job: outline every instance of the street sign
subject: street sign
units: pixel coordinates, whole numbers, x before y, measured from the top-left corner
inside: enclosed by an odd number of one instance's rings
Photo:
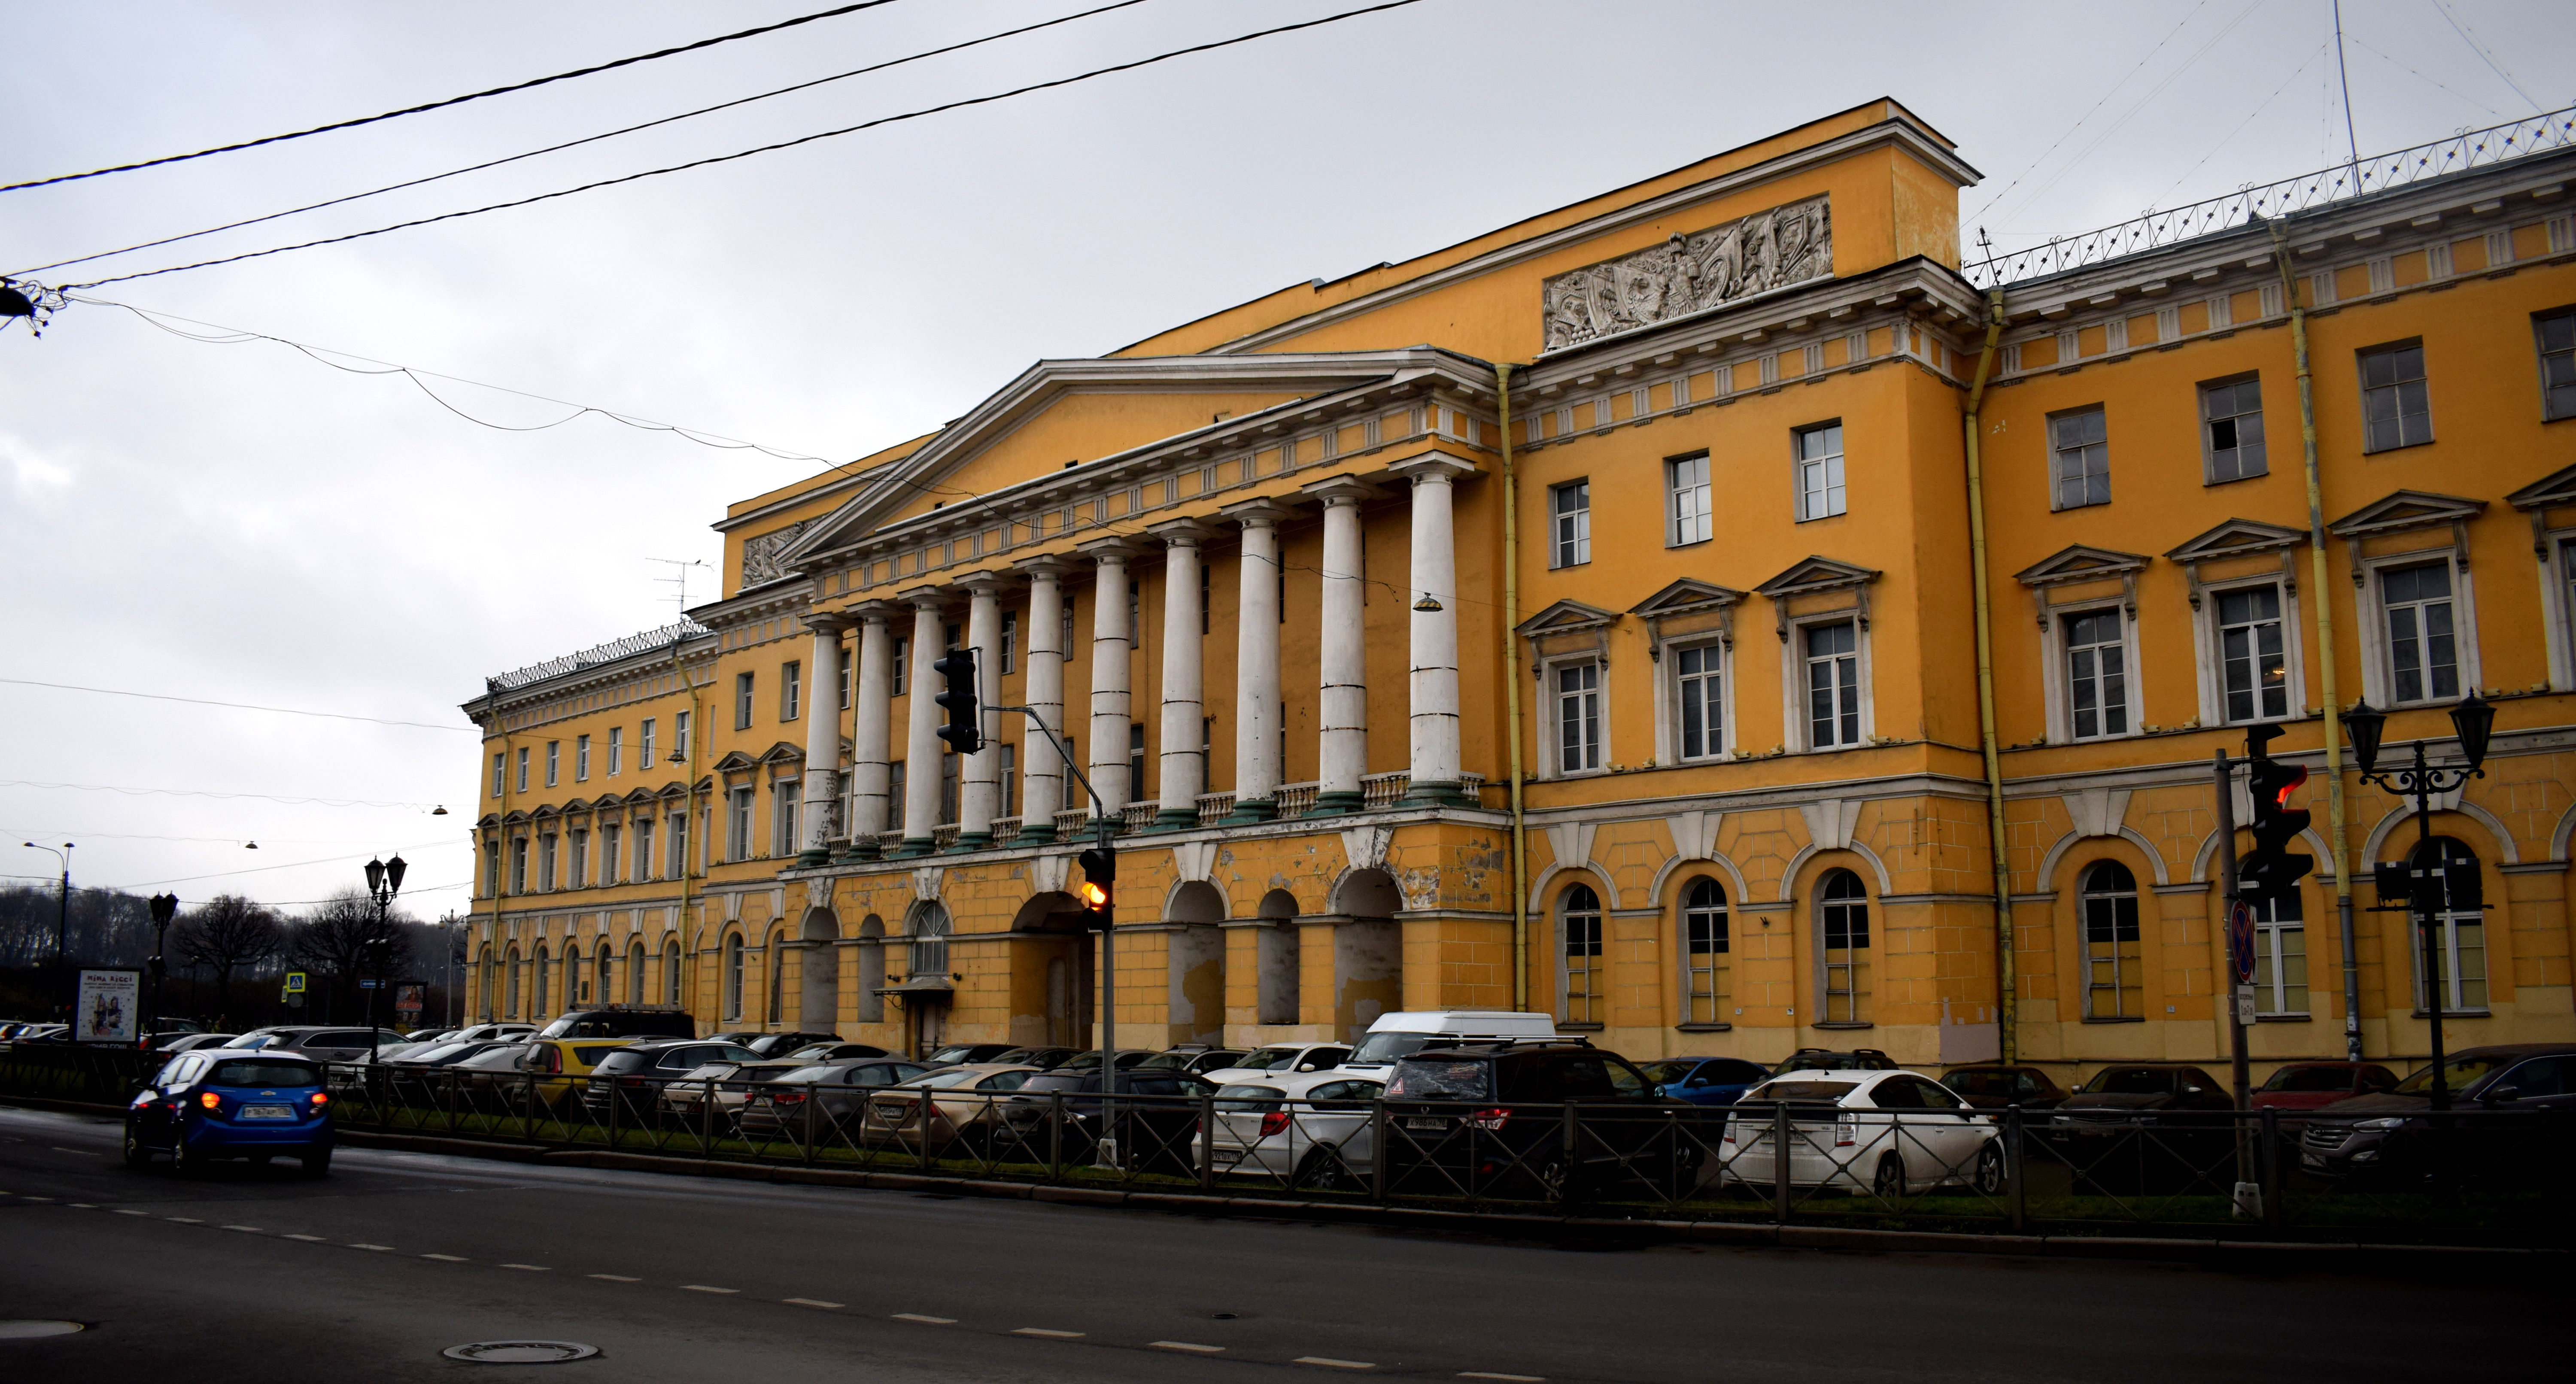
[[[2234,991],[2235,1022],[2240,1025],[2250,1026],[2256,1023],[2258,1018],[2256,991],[2250,984],[2239,984]]]
[[[284,978],[284,994],[301,994],[307,990],[307,974],[303,972],[288,972]]]
[[[2230,905],[2227,917],[2229,950],[2235,979],[2240,986],[2253,981],[2256,962],[2256,942],[2253,914],[2249,905],[2241,900]]]
[[[383,988],[384,982],[378,979],[363,978],[358,981],[358,989],[369,990]]]

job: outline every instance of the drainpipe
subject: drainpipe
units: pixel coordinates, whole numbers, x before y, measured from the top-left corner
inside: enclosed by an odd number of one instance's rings
[[[2270,226],[2276,261],[2293,330],[2311,554],[2311,579],[2324,716],[2324,744],[2329,794],[2330,843],[2334,873],[2342,967],[2347,1061],[2363,1060],[2359,1013],[2359,981],[2343,767],[2343,738],[2321,492],[2306,316],[2291,267],[2285,226],[2277,219]]]
[[[1516,474],[1512,444],[1510,398],[1510,364],[1496,364],[1503,497],[1504,565],[1504,640],[1506,648],[1507,757],[1512,840],[1513,956],[1513,1009],[1526,1012],[1529,1008],[1528,981],[1527,848],[1521,741],[1522,714],[1512,645],[1518,620],[1518,550]]]
[[[2017,974],[2004,801],[1995,714],[1991,612],[1979,413],[2003,322],[2002,289],[1989,290],[1987,329],[1962,420],[1968,493],[1978,706],[1982,760],[1986,780],[1998,958],[1998,1025],[2000,1061],[2017,1063]]]
[[[704,925],[690,926],[691,847],[702,853],[709,848],[697,819],[696,793],[698,749],[707,732],[701,711],[698,686],[687,670],[683,652],[687,637],[685,633],[673,640],[674,668],[690,697],[688,748],[685,768],[684,829],[686,842],[679,864],[679,918],[682,927],[688,930],[689,941],[682,958],[684,976],[682,992],[684,1004],[694,1006],[697,999],[697,983],[700,977],[699,948]]]

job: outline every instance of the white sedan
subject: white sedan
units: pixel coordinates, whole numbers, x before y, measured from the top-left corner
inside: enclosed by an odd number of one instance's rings
[[[1794,1186],[1866,1190],[1888,1201],[1938,1186],[1955,1185],[1993,1196],[2005,1183],[1999,1126],[1931,1078],[1907,1071],[1800,1070],[1751,1089],[1730,1110],[1720,1148],[1726,1179],[1758,1189],[1776,1185],[1778,1106],[1788,1105],[1789,1181]]]
[[[1384,1089],[1379,1081],[1335,1071],[1290,1071],[1247,1073],[1219,1089],[1214,1100],[1215,1119],[1206,1144],[1218,1176],[1256,1176],[1288,1186],[1320,1191],[1361,1190],[1367,1186],[1373,1155],[1373,1110]]]

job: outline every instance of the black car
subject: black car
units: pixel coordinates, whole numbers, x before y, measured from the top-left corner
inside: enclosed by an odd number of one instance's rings
[[[684,1011],[672,1007],[614,1005],[564,1012],[534,1036],[541,1038],[580,1038],[643,1037],[689,1038],[697,1037],[694,1019]]]
[[[1772,1069],[1772,1075],[1777,1076],[1800,1070],[1898,1070],[1900,1065],[1881,1050],[1862,1048],[1844,1051],[1815,1048],[1800,1048]]]
[[[1093,1158],[1101,1133],[1102,1082],[1096,1061],[1088,1071],[1048,1070],[1029,1077],[1001,1110],[1001,1128],[993,1139],[999,1161],[1045,1163],[1052,1151],[1068,1164]],[[1218,1088],[1196,1074],[1160,1069],[1119,1069],[1113,1092],[1147,1098],[1115,1106],[1118,1164],[1124,1168],[1193,1177],[1200,1110],[1195,1098]],[[1060,1132],[1049,1128],[1060,1112]]]
[[[1702,1108],[1670,1096],[1625,1058],[1583,1044],[1481,1044],[1421,1051],[1398,1059],[1385,1094],[1387,1129],[1377,1156],[1384,1164],[1387,1189],[1398,1194],[1480,1196],[1548,1200],[1623,1194],[1681,1196],[1695,1186],[1705,1151]],[[1571,1154],[1566,1145],[1568,1112],[1575,1120]]]
[[[1002,1043],[960,1043],[945,1045],[930,1054],[922,1060],[934,1067],[996,1062],[1006,1060],[1002,1055],[1015,1050],[1013,1045]]]
[[[998,1063],[1032,1066],[1051,1071],[1062,1066],[1079,1052],[1087,1050],[1061,1046],[1025,1046],[1008,1049],[983,1060]]]
[[[2078,1195],[2225,1191],[2235,1179],[2233,1097],[2227,1087],[2197,1065],[2144,1063],[2106,1066],[2058,1104],[2050,1115],[2043,1142],[2072,1168]]]
[[[2033,1066],[1977,1063],[1949,1068],[1940,1079],[1942,1085],[1977,1109],[2001,1109],[2017,1105],[2026,1110],[2051,1110],[2064,1102],[2068,1094],[2053,1081],[2045,1071]]]
[[[658,1114],[662,1086],[699,1066],[718,1061],[752,1062],[760,1058],[742,1045],[716,1040],[660,1039],[632,1043],[606,1055],[584,1080],[581,1096],[583,1106],[592,1119],[608,1120],[614,1104],[621,1118],[649,1122]]]
[[[2570,1112],[2576,1112],[2576,1045],[2542,1043],[2478,1046],[2447,1057],[2440,1070],[2456,1118],[2446,1120],[2432,1113],[2433,1067],[2428,1065],[2387,1091],[2356,1096],[2327,1105],[2309,1118],[2299,1140],[2300,1167],[2306,1173],[2344,1186],[2406,1188],[2480,1181],[2520,1185],[2553,1178],[2570,1162]]]

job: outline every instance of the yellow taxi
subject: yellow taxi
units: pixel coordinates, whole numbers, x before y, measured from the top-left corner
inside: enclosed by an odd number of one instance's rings
[[[529,1074],[518,1079],[510,1091],[511,1105],[517,1109],[540,1108],[549,1113],[561,1112],[570,1102],[577,1101],[585,1078],[607,1055],[635,1041],[628,1037],[599,1038],[537,1038],[529,1040],[516,1065],[519,1072]]]

